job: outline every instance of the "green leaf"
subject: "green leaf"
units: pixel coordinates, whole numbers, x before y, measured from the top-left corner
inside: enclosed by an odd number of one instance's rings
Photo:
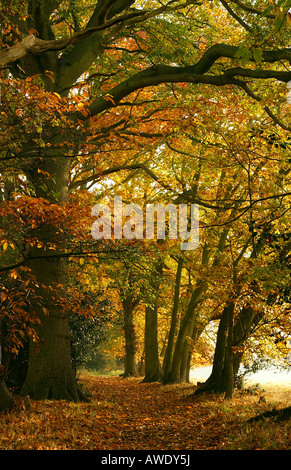
[[[243,65],[247,63],[252,57],[253,52],[252,51],[252,50],[245,46],[241,46],[237,51],[235,55],[236,59],[237,57]]]
[[[254,60],[258,63],[261,63],[262,62],[263,52],[261,48],[259,47],[254,49],[253,50],[253,56]]]
[[[285,18],[283,18],[279,15],[278,15],[275,20],[275,29],[277,33],[282,27],[285,22]]]

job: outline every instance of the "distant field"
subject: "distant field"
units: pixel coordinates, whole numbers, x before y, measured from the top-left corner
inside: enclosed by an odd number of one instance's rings
[[[253,383],[258,383],[262,385],[269,383],[270,384],[281,384],[285,386],[291,386],[291,367],[289,371],[282,371],[278,369],[274,368],[270,368],[269,370],[263,370],[255,374],[248,375],[246,382]],[[203,381],[207,379],[211,373],[212,367],[203,367],[197,368],[192,370],[190,374],[190,378],[193,383],[199,381]]]

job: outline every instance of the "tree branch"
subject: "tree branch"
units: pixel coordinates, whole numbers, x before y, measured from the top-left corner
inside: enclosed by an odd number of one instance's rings
[[[231,0],[231,2],[236,4],[239,8],[247,12],[262,16],[265,16],[266,18],[273,19],[275,18],[275,15],[270,13],[264,14],[264,11],[259,10],[253,7],[249,6],[245,4],[239,0]]]
[[[102,24],[87,28],[77,32],[68,38],[53,40],[43,40],[38,38],[33,35],[30,35],[24,38],[22,42],[11,47],[0,51],[0,68],[4,68],[9,64],[25,56],[30,52],[34,54],[52,51],[60,51],[65,49],[76,42],[86,38],[99,31],[102,31],[133,18],[136,18],[146,14],[144,11],[139,12],[134,12],[114,18]]]
[[[82,113],[78,112],[72,114],[72,119],[79,119],[84,121],[112,107],[119,105],[122,99],[138,89],[159,85],[163,83],[175,83],[210,84],[215,86],[236,85],[242,85],[235,77],[244,77],[256,79],[275,79],[286,83],[291,80],[291,72],[273,70],[251,69],[238,67],[226,69],[224,73],[219,75],[205,75],[211,68],[219,58],[227,58],[236,59],[236,53],[239,49],[238,47],[222,44],[216,44],[208,49],[199,61],[195,65],[183,67],[160,65],[152,66],[132,76],[123,82],[112,88],[110,92],[94,101],[88,108],[88,115],[85,117]],[[284,49],[275,51],[263,51],[263,62],[272,63],[283,60],[287,60],[291,61],[291,49]]]
[[[232,10],[228,4],[225,0],[220,0],[221,3],[224,7],[229,13],[244,29],[249,32],[252,32],[252,27],[250,26]]]
[[[171,187],[165,183],[162,182],[159,177],[152,172],[147,166],[142,163],[138,163],[136,164],[120,165],[106,169],[106,170],[101,171],[97,174],[91,175],[87,178],[81,180],[77,180],[71,183],[70,188],[71,189],[79,186],[93,181],[97,181],[101,178],[108,175],[121,171],[126,170],[132,170],[141,169],[149,175],[152,179],[156,181],[160,184],[166,189],[173,191]]]
[[[140,10],[136,10],[132,12],[111,18],[108,20],[100,23],[100,17],[98,16],[98,24],[84,29],[77,32],[68,38],[53,40],[44,40],[37,38],[33,35],[30,35],[24,38],[22,42],[6,49],[0,50],[0,69],[17,60],[24,57],[30,52],[34,54],[50,51],[60,51],[75,43],[87,38],[99,31],[103,31],[117,25],[121,25],[126,26],[138,22],[143,21],[167,12],[172,12],[190,5],[193,4],[200,4],[200,0],[186,0],[184,4],[180,4],[172,6],[172,4],[177,3],[176,0],[170,0],[167,4],[151,11]],[[107,6],[111,7],[121,2],[111,0],[106,2]],[[106,8],[104,11],[104,5],[102,5],[101,10],[106,16]],[[118,6],[116,6],[116,13],[120,12]],[[88,24],[92,24],[93,16]],[[122,11],[127,8],[124,7],[120,9]],[[98,15],[101,14],[98,10]]]
[[[81,257],[99,255],[108,256],[108,254],[116,254],[120,256],[121,253],[128,252],[129,250],[128,246],[126,247],[119,247],[116,249],[112,249],[111,247],[107,248],[95,249],[93,245],[91,250],[84,251],[80,250],[77,253],[76,251],[60,252],[53,254],[42,254],[33,256],[29,256],[24,258],[20,261],[13,264],[0,267],[0,273],[4,273],[20,267],[26,265],[29,261],[41,259],[58,259],[60,258],[67,259],[71,257],[77,257],[75,258]]]
[[[272,120],[280,127],[285,130],[291,131],[291,127],[285,124],[276,116],[274,114],[268,106],[265,106],[264,109]],[[240,82],[238,85],[251,97],[255,100],[259,102],[261,102],[263,99],[252,92],[245,82]]]

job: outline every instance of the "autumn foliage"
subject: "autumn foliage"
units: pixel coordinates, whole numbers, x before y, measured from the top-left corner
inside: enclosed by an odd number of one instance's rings
[[[190,386],[186,384],[166,386],[159,384],[141,384],[138,379],[124,379],[116,377],[99,377],[86,374],[81,377],[83,384],[91,396],[91,402],[87,404],[75,404],[55,401],[31,402],[32,410],[27,411],[22,400],[18,400],[12,413],[0,416],[0,448],[11,450],[91,450],[95,451],[146,450],[174,451],[223,450],[288,450],[290,446],[290,421],[276,422],[270,418],[262,422],[247,423],[249,419],[258,414],[271,409],[279,409],[287,403],[290,388],[283,387],[280,394],[272,388],[236,395],[232,402],[225,402],[222,397],[199,397],[194,400],[189,398]],[[260,404],[261,392],[266,398],[266,404]]]
[[[34,402],[32,415],[19,415],[32,438],[26,445],[8,429],[2,444],[8,448],[58,449],[81,448],[122,448],[221,449],[233,446],[227,435],[240,433],[239,425],[227,420],[217,429],[223,400],[237,397],[241,370],[262,358],[288,368],[290,337],[290,145],[290,2],[230,2],[106,0],[92,2],[14,1],[1,4],[0,15],[0,348],[0,410],[12,407],[11,394],[20,404],[23,396]],[[199,242],[195,250],[181,250],[180,240],[170,236],[168,213],[165,217],[165,235],[159,238],[137,237],[132,212],[122,216],[131,236],[94,238],[91,228],[97,217],[91,208],[100,203],[114,210],[114,195],[122,198],[126,205],[137,204],[145,211],[149,204],[199,206]],[[116,365],[123,379],[77,378],[78,367],[102,361],[103,372]],[[209,379],[192,390],[195,402],[186,399],[192,366],[213,365]],[[76,408],[78,424],[69,431],[64,428]],[[38,443],[35,435],[43,433],[46,418],[51,422],[45,439]],[[96,431],[91,439],[86,436],[86,416]],[[63,418],[56,423],[60,407],[58,400],[66,400]],[[95,397],[89,405],[82,379]],[[167,418],[177,398],[179,402],[168,427]],[[206,401],[212,391],[218,399]],[[248,405],[239,400],[236,410]],[[257,448],[270,448],[263,440]],[[285,439],[276,444],[285,449]],[[59,436],[55,442],[52,436],[55,430]],[[139,405],[144,412],[138,417]]]

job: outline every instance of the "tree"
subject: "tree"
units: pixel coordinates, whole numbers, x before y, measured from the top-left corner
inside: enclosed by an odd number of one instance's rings
[[[123,314],[123,328],[125,344],[124,359],[124,370],[123,377],[138,376],[137,351],[137,341],[134,318],[134,311],[141,301],[142,296],[141,294],[140,267],[135,264],[133,268],[133,261],[127,256],[111,262],[106,262],[105,270],[110,277],[109,289],[116,290],[118,291]]]
[[[149,287],[151,291],[152,300],[146,305],[145,312],[145,337],[144,341],[145,345],[145,376],[142,382],[149,382],[160,381],[162,377],[162,370],[159,357],[158,330],[158,316],[159,294],[163,269],[163,257],[157,256],[153,269],[152,277],[149,283]]]
[[[6,410],[12,407],[13,402],[13,398],[9,392],[6,386],[5,382],[2,377],[0,380],[0,411]]]
[[[138,2],[123,0],[97,1],[89,10],[82,1],[66,4],[56,1],[28,1],[23,4],[24,14],[19,19],[19,2],[15,0],[10,7],[4,2],[2,12],[2,48],[0,52],[0,65],[3,69],[2,90],[2,112],[1,175],[13,174],[15,179],[22,177],[26,188],[20,191],[21,196],[28,193],[34,202],[46,204],[47,216],[37,228],[31,227],[30,236],[36,243],[15,252],[13,262],[4,266],[5,271],[24,265],[31,270],[39,287],[37,299],[32,299],[31,308],[40,320],[36,333],[39,339],[37,351],[31,342],[28,374],[22,391],[33,398],[82,399],[82,395],[76,387],[70,356],[68,314],[62,303],[52,299],[51,288],[59,289],[66,284],[65,259],[73,250],[64,238],[64,220],[59,221],[60,211],[70,199],[70,192],[100,180],[100,175],[120,170],[137,169],[141,162],[131,161],[132,153],[125,152],[120,161],[105,159],[106,145],[130,150],[128,139],[137,137],[154,141],[163,138],[163,132],[157,133],[149,125],[146,133],[139,129],[139,124],[145,122],[151,112],[154,116],[160,101],[173,94],[166,84],[188,84],[187,89],[193,93],[201,85],[220,87],[230,86],[241,89],[256,101],[260,101],[260,83],[271,83],[270,90],[276,90],[277,83],[287,83],[291,77],[284,65],[290,61],[290,50],[286,45],[287,2],[280,4],[280,16],[270,8],[265,12],[236,3],[234,9],[223,3],[217,3],[212,9],[193,1],[172,1],[161,6],[159,2]],[[163,40],[172,44],[172,55],[169,59],[158,41],[152,53],[148,49],[163,31]],[[187,59],[195,55],[194,61],[186,63],[175,37],[179,31],[184,42],[190,49]],[[221,15],[228,20],[217,36],[211,30],[216,15]],[[205,39],[200,34],[199,21],[208,15],[212,18]],[[285,115],[278,117],[267,104],[264,109],[278,124],[289,128],[284,122]],[[234,31],[232,44],[221,42],[231,27]],[[132,111],[135,107],[143,111],[132,120]],[[276,44],[270,49],[270,37],[275,38]],[[96,245],[85,253],[100,249],[100,243]],[[53,247],[54,254],[48,254],[48,246]],[[118,65],[126,63],[126,71]],[[274,37],[280,28],[282,35]],[[63,297],[60,290],[55,296]],[[11,140],[11,128],[15,136]]]
[[[171,369],[175,337],[177,328],[178,318],[178,313],[180,293],[180,289],[182,273],[183,266],[184,260],[182,256],[178,259],[177,268],[175,282],[175,286],[171,319],[171,321],[165,354],[163,364],[163,370],[164,380],[166,383],[169,379],[169,376]]]

